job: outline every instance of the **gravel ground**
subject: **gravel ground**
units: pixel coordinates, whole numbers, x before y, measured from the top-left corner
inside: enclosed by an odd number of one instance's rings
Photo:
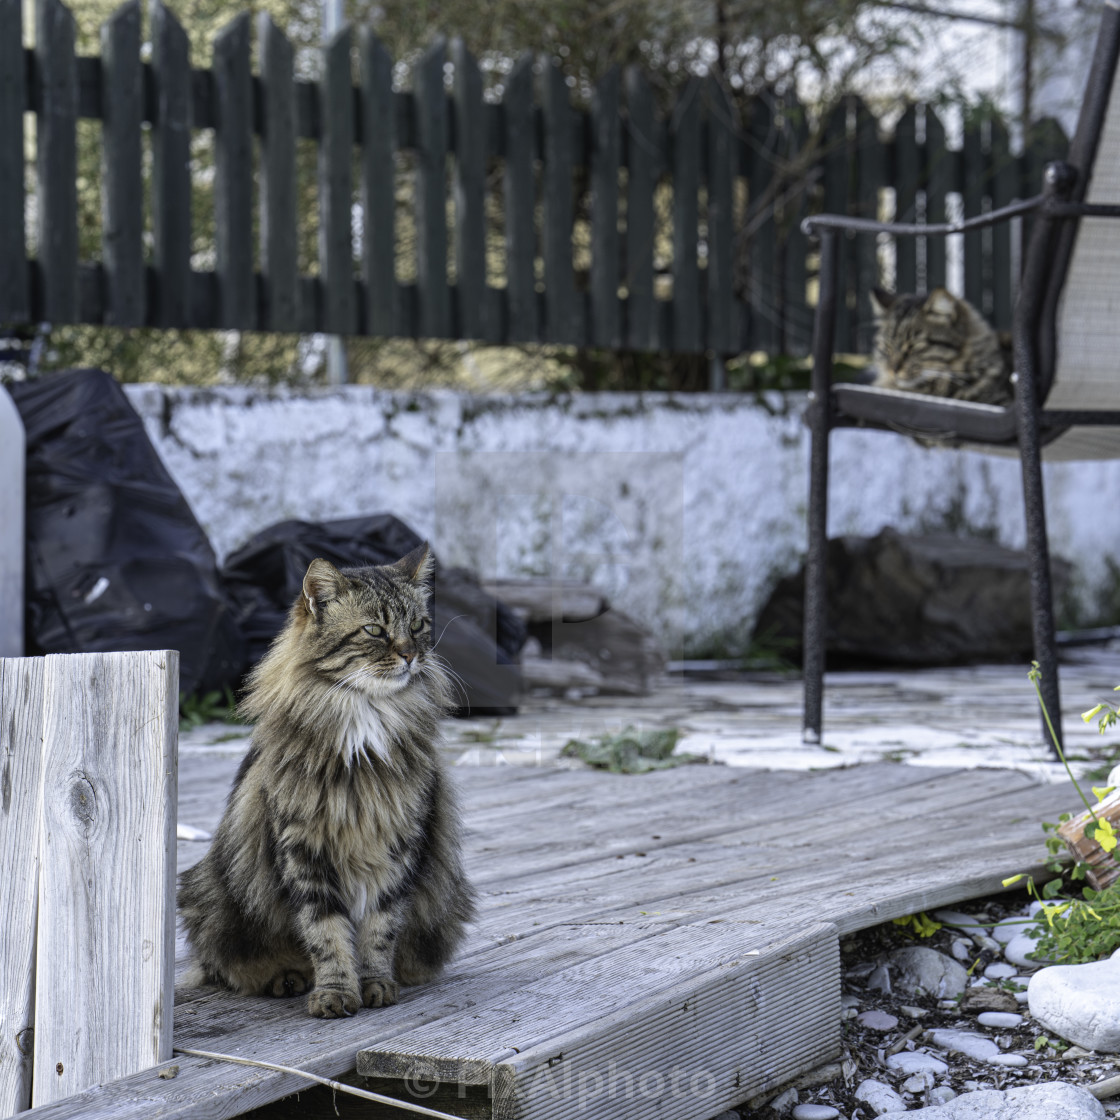
[[[1085,1087],[1120,1074],[1120,1055],[1101,1055],[1061,1044],[1036,1049],[1036,1040],[1047,1034],[1031,1020],[1026,1004],[1016,1000],[1014,1009],[1024,1020],[1014,1029],[990,1029],[978,1024],[976,1011],[963,1010],[957,1001],[940,1001],[930,997],[883,993],[867,987],[872,966],[894,949],[920,944],[951,955],[951,944],[963,934],[944,927],[928,938],[918,938],[892,922],[854,934],[840,942],[844,1000],[843,1053],[836,1062],[734,1110],[741,1120],[768,1120],[788,1114],[795,1103],[831,1104],[846,1120],[869,1120],[877,1113],[855,1097],[856,1090],[867,1078],[883,1082],[898,1091],[910,1110],[937,1103],[937,1087],[946,1086],[958,1095],[981,1089],[1006,1089],[1037,1082],[1064,1081]],[[1029,1064],[1019,1067],[1002,1067],[934,1047],[924,1032],[945,1028],[975,1032],[994,1041],[1004,1052],[1026,1055]],[[947,1064],[948,1072],[908,1082],[913,1075],[887,1067],[886,1058],[895,1050],[926,1051]],[[1014,893],[962,905],[959,909],[987,925],[1021,912],[1028,900],[1025,894]],[[862,1025],[857,1017],[867,1011],[885,1012],[897,1020],[897,1025],[882,1031]],[[965,965],[978,961],[972,973],[977,975],[1000,954],[979,948]],[[976,987],[1008,991],[1007,1010],[1018,986],[986,981]],[[1120,1116],[1120,1098],[1103,1101],[1109,1116]],[[797,1090],[796,1102],[788,1093],[789,1087]]]

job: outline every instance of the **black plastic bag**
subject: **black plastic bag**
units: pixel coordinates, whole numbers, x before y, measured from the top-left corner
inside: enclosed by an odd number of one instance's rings
[[[221,575],[229,594],[238,603],[238,622],[247,643],[250,663],[258,661],[285,623],[291,606],[301,592],[303,578],[311,561],[320,556],[341,568],[392,563],[422,543],[422,538],[390,513],[319,523],[290,520],[266,528],[226,559]],[[520,670],[515,660],[527,636],[526,627],[513,611],[484,592],[471,572],[443,567],[436,563],[433,599],[433,630],[440,653],[458,676],[457,697],[460,712],[504,713],[514,711],[520,694]]]
[[[127,651],[170,648],[180,652],[180,689],[187,694],[236,684],[245,667],[244,646],[218,577],[216,560],[206,535],[149,440],[141,420],[112,376],[101,370],[76,370],[9,385],[9,392],[20,413],[27,439],[27,641],[30,653]]]

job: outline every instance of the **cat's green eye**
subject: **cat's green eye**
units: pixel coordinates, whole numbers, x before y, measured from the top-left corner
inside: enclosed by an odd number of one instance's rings
[[[379,637],[384,634],[384,630],[380,625],[374,624],[367,624],[361,628],[368,634],[373,637]]]
[[[410,627],[411,632],[415,634],[420,632],[423,628],[426,622],[426,619],[420,619],[413,622]]]

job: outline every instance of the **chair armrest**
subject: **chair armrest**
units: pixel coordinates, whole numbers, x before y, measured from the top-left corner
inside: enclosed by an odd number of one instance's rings
[[[801,225],[802,233],[810,235],[826,230],[840,232],[869,233],[885,233],[897,236],[942,236],[986,228],[1018,216],[1036,211],[1047,201],[1047,195],[1041,194],[1030,199],[1015,203],[979,216],[957,222],[924,224],[881,222],[855,217],[831,214],[821,214],[805,218]],[[1116,207],[1117,215],[1120,216],[1120,207]]]

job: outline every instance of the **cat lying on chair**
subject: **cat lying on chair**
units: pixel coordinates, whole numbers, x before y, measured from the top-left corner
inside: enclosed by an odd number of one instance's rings
[[[1012,403],[1010,336],[998,334],[970,304],[939,287],[927,295],[895,294],[876,288],[870,293],[877,327],[874,351],[876,374],[874,386],[996,405]]]

